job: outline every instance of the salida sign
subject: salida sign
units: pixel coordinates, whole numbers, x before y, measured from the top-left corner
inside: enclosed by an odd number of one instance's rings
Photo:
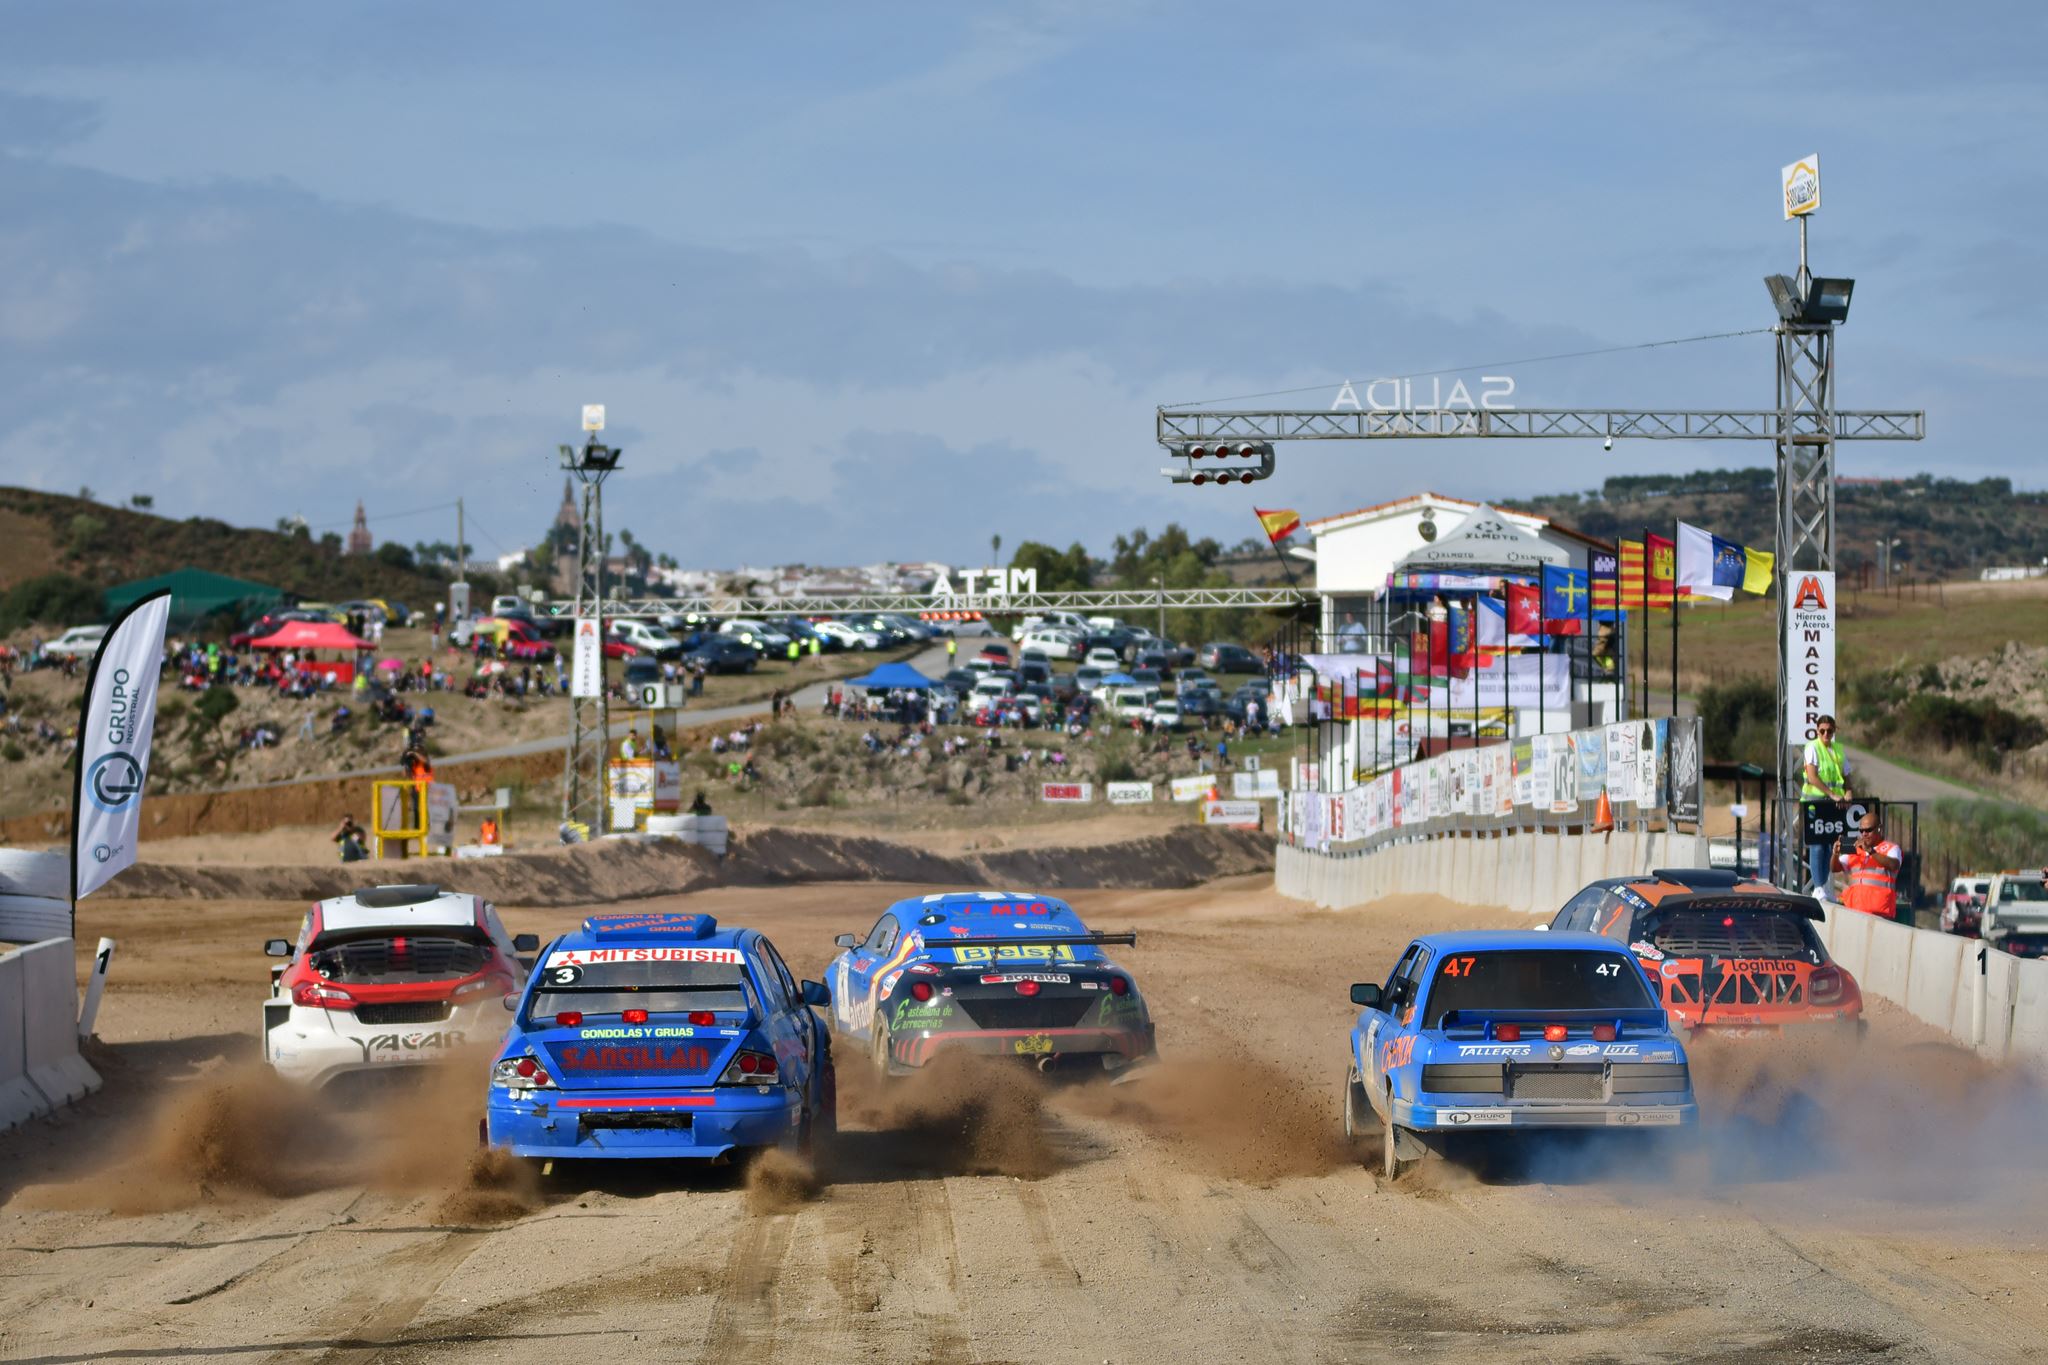
[[[1799,745],[1816,737],[1818,718],[1834,713],[1836,643],[1835,574],[1828,571],[1799,571],[1786,574],[1784,582],[1789,592],[1785,613],[1787,676],[1787,732]]]

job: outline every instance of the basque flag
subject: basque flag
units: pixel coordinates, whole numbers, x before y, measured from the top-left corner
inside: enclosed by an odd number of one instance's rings
[[[1677,581],[1681,594],[1729,601],[1737,588],[1759,596],[1769,590],[1775,555],[1729,541],[1697,527],[1679,521],[1677,545]]]
[[[1585,572],[1574,568],[1544,565],[1541,570],[1543,624],[1546,632],[1555,635],[1580,635],[1586,633],[1586,623],[1590,616],[1591,596]]]

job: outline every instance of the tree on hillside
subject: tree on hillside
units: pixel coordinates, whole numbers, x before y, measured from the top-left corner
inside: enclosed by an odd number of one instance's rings
[[[1093,586],[1093,566],[1083,546],[1075,541],[1064,553],[1042,543],[1027,540],[1018,546],[1011,562],[1011,568],[1036,570],[1039,591],[1083,590]]]

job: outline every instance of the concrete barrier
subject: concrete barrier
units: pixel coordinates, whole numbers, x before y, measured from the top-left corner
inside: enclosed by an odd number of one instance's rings
[[[28,1079],[23,1009],[23,967],[18,953],[10,952],[0,956],[0,1130],[14,1127],[28,1120],[49,1112],[51,1105]]]
[[[47,941],[8,952],[0,959],[18,962],[22,985],[14,1004],[0,999],[0,1011],[18,1011],[21,1016],[26,1078],[52,1107],[69,1103],[100,1087],[100,1078],[78,1053],[77,1006],[74,942],[67,938]]]

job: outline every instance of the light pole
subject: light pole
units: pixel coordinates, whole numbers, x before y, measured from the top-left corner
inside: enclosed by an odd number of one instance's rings
[[[560,465],[580,483],[582,491],[573,631],[571,638],[573,669],[570,684],[571,735],[565,758],[561,816],[564,824],[582,823],[593,838],[606,830],[605,766],[608,746],[608,709],[603,648],[605,636],[604,541],[602,518],[602,483],[617,469],[623,450],[602,445],[597,437],[604,424],[603,406],[591,405],[584,412],[585,443],[580,447],[559,445]]]
[[[1166,626],[1166,605],[1164,580],[1163,576],[1155,576],[1154,583],[1158,591],[1158,625],[1157,634],[1163,645],[1166,638],[1165,632]]]
[[[1880,592],[1891,587],[1892,575],[1892,552],[1904,543],[1901,538],[1880,538],[1876,543],[1878,552],[1879,586]]]

